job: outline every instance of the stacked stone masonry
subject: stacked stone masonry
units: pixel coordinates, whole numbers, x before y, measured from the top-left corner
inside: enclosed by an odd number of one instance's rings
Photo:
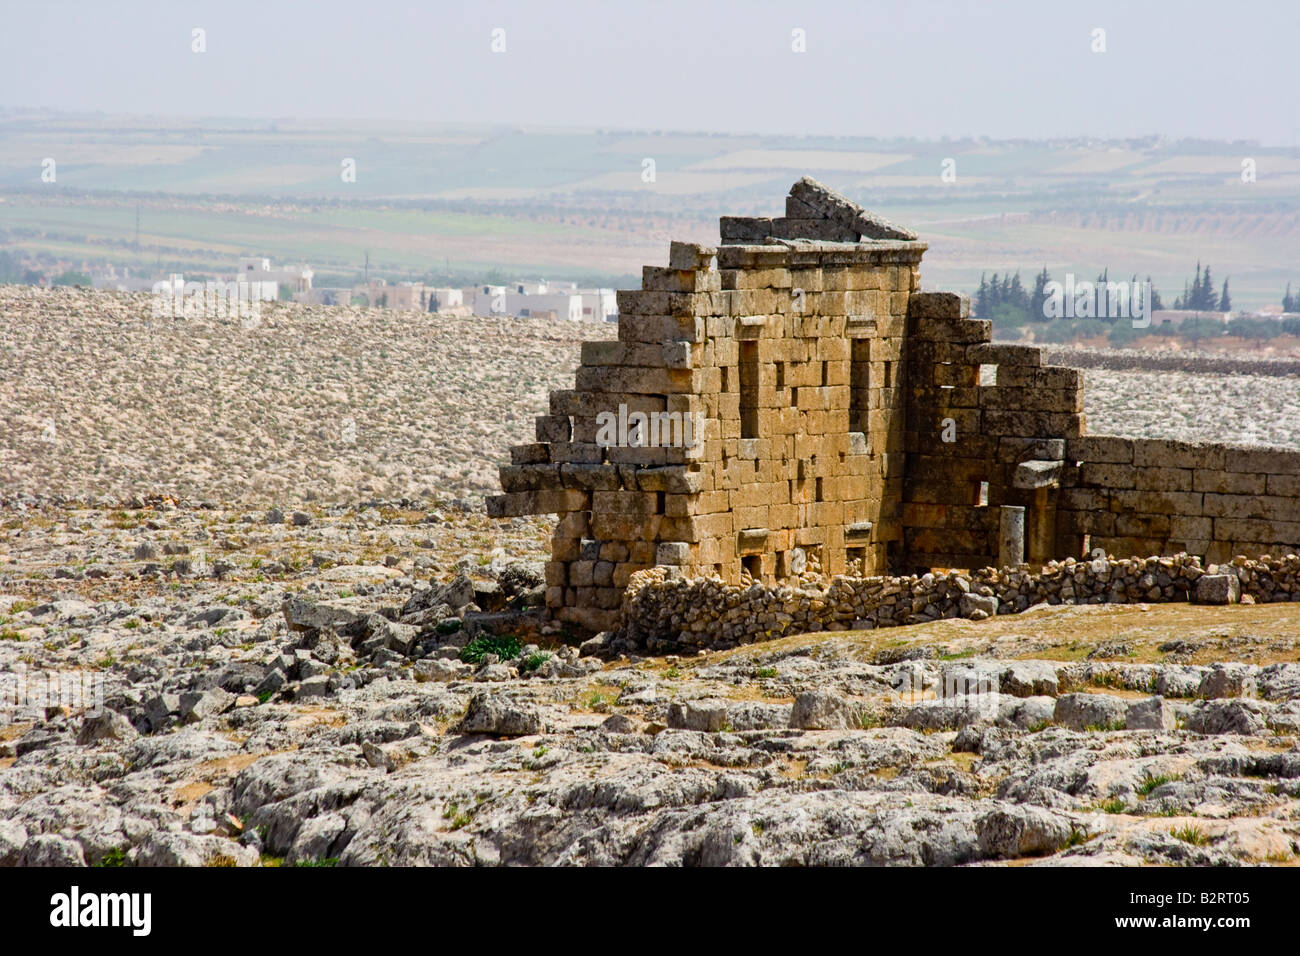
[[[537,419],[535,443],[515,447],[500,473],[504,494],[488,499],[490,515],[558,514],[547,573],[547,603],[555,617],[594,630],[614,628],[632,575],[660,565],[676,576],[713,578],[729,585],[794,583],[837,575],[868,576],[990,566],[998,558],[1001,505],[1025,508],[1028,561],[1087,555],[1097,548],[1125,554],[1195,553],[1216,561],[1237,553],[1284,552],[1300,541],[1300,453],[1086,436],[1079,370],[1043,366],[1037,348],[992,344],[990,323],[971,319],[965,295],[921,291],[919,265],[926,244],[807,177],[793,186],[783,218],[723,218],[721,246],[672,242],[667,268],[645,267],[641,291],[619,292],[618,340],[584,343],[574,389],[552,392],[548,414]]]

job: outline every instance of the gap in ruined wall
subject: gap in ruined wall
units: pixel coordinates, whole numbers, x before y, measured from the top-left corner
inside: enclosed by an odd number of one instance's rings
[[[994,364],[980,364],[978,372],[978,383],[982,386],[988,386],[995,385],[996,381],[998,366]]]

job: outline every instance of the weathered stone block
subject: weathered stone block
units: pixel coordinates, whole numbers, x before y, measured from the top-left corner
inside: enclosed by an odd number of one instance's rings
[[[656,564],[678,566],[684,566],[690,563],[691,545],[686,542],[661,542],[657,545],[655,558]]]
[[[939,319],[964,320],[968,318],[970,313],[969,296],[963,293],[939,292],[914,293],[909,300],[909,316],[920,319]]]
[[[761,241],[772,235],[772,219],[766,218],[725,216],[720,218],[720,233],[723,243],[729,243]]]
[[[1240,597],[1240,582],[1235,574],[1206,574],[1197,579],[1195,587],[1195,602],[1199,604],[1218,605],[1237,603]]]
[[[1171,705],[1163,697],[1156,696],[1128,703],[1126,713],[1126,730],[1155,730],[1160,731],[1171,730],[1176,727],[1176,716]]]
[[[680,270],[690,269],[703,270],[710,268],[717,254],[717,247],[688,242],[670,241],[669,268]]]
[[[1013,480],[1013,487],[1024,489],[1035,489],[1059,486],[1063,467],[1063,463],[1058,461],[1040,461],[1034,460],[1023,462],[1017,466]]]
[[[1080,693],[1072,693],[1058,696],[1053,719],[1056,723],[1078,731],[1093,729],[1125,729],[1127,714],[1126,702],[1119,698],[1107,695]]]
[[[553,415],[537,416],[535,420],[535,435],[539,443],[560,442],[567,442],[571,440],[571,419],[567,416]]]
[[[1224,467],[1225,446],[1164,440],[1133,440],[1133,464],[1140,467],[1149,466],[1172,468],[1198,468],[1220,469]]]
[[[1134,442],[1128,439],[1105,436],[1081,436],[1068,442],[1067,451],[1068,457],[1084,463],[1102,463],[1131,464],[1134,459]]]

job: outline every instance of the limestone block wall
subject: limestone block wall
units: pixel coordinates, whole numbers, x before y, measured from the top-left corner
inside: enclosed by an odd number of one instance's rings
[[[988,324],[967,319],[967,305],[961,296],[924,293],[912,296],[908,337],[908,445],[903,517],[903,550],[893,569],[916,572],[935,567],[976,568],[996,563],[1000,505],[1025,506],[1029,563],[1089,555],[1097,548],[1118,556],[1192,554],[1214,564],[1241,555],[1285,554],[1300,548],[1300,452],[1274,448],[1086,435],[1081,370],[1044,366],[1037,348],[988,343]],[[981,384],[981,369],[990,366],[992,384]]]
[[[912,296],[909,312],[907,382],[909,401],[903,544],[894,568],[920,571],[934,567],[976,568],[996,563],[1000,505],[1018,505],[1028,508],[1028,558],[1044,561],[1059,555],[1053,519],[1056,503],[1055,487],[1066,451],[1065,439],[1080,436],[1085,428],[1081,373],[1071,368],[1042,367],[1039,351],[1032,347],[990,344],[990,322],[970,319],[968,298],[952,293],[923,293]],[[1041,473],[1027,481],[1023,473],[1026,462],[1042,463]],[[981,385],[981,368],[995,365],[990,383]]]
[[[1300,452],[1266,447],[1086,436],[1068,442],[1069,467],[1065,473],[1058,505],[1059,551],[1077,555],[1098,547],[1115,554],[1171,554],[1183,551],[1202,556],[1207,562],[1224,562],[1237,555],[1253,557],[1284,554],[1300,549]]]
[[[1300,542],[1300,452],[1087,436],[1080,370],[1045,366],[1038,348],[991,343],[990,323],[971,319],[965,295],[920,291],[919,263],[926,247],[912,234],[861,209],[810,179],[793,186],[783,218],[724,218],[719,247],[672,242],[667,267],[645,267],[640,290],[619,292],[618,340],[584,343],[573,389],[553,391],[532,443],[516,446],[499,472],[504,494],[487,500],[495,516],[553,512],[559,515],[547,570],[547,604],[556,617],[596,631],[614,628],[632,575],[657,567],[678,578],[710,578],[732,587],[808,583],[814,579],[920,573],[936,568],[983,568],[997,563],[1001,505],[1025,508],[1029,563],[1084,556],[1099,547],[1120,556],[1190,552],[1211,561],[1294,550]]]
[[[668,268],[646,267],[641,290],[619,293],[619,341],[585,343],[574,389],[552,393],[550,415],[537,419],[537,443],[513,448],[511,464],[500,469],[504,495],[488,504],[499,515],[554,510],[560,513],[548,568],[548,603],[559,617],[593,627],[611,626],[631,574],[660,563],[732,583],[783,581],[808,574],[880,574],[887,567],[887,550],[900,542],[906,395],[900,386],[909,299],[919,284],[917,268],[924,246],[910,240],[857,243],[794,241],[712,247],[673,243]],[[601,435],[611,420],[636,426]],[[689,419],[694,447],[682,440]]]
[[[503,515],[556,511],[559,515],[547,572],[547,603],[557,616],[592,628],[612,627],[630,575],[658,564],[735,584],[797,580],[802,576],[882,573],[900,544],[907,397],[902,384],[909,301],[919,287],[918,266],[925,247],[914,235],[860,209],[809,179],[792,187],[784,218],[723,220],[721,247],[672,243],[667,268],[646,267],[641,290],[620,292],[618,341],[585,343],[573,389],[552,393],[549,415],[537,419],[537,442],[512,449],[512,462],[500,470],[504,495],[488,500],[490,514]]]

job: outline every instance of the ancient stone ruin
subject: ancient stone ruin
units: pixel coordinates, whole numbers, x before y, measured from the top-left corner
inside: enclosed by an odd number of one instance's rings
[[[555,617],[595,630],[613,627],[632,574],[663,565],[675,576],[716,578],[727,584],[796,583],[809,578],[917,573],[934,568],[981,568],[1086,556],[1098,549],[1121,555],[1195,554],[1209,561],[1293,550],[1300,539],[1300,451],[1086,435],[1081,371],[1042,365],[1036,347],[991,344],[991,323],[970,318],[966,295],[921,291],[919,265],[926,246],[914,233],[876,217],[809,177],[792,186],[783,218],[722,218],[720,246],[672,242],[668,268],[645,267],[641,290],[619,292],[618,341],[584,342],[574,389],[552,392],[549,414],[537,419],[535,443],[513,447],[511,463],[499,469],[504,493],[487,501],[493,516],[558,513],[547,577],[547,603]]]

